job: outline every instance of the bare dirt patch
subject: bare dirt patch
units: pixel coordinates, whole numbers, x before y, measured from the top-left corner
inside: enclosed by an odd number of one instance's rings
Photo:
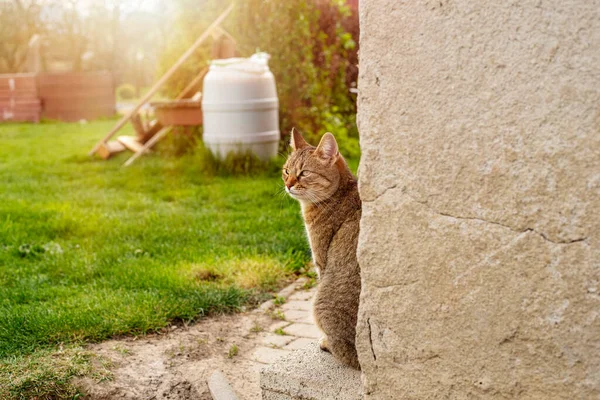
[[[112,340],[89,346],[89,350],[111,364],[112,379],[102,382],[98,382],[89,377],[77,379],[75,383],[86,394],[85,399],[184,399],[188,400],[203,399],[211,399],[206,381],[215,370],[221,370],[238,394],[244,399],[260,399],[259,372],[263,365],[249,359],[250,355],[256,344],[256,337],[261,329],[267,329],[274,321],[263,312],[257,310],[247,313],[207,318],[189,327],[180,326],[163,334],[151,335],[143,337]],[[237,346],[237,352],[232,350],[233,346]]]

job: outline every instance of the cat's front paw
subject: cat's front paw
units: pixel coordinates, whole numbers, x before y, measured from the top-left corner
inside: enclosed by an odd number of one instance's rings
[[[319,346],[322,351],[330,352],[328,345],[327,337],[325,336],[323,336],[319,341]]]

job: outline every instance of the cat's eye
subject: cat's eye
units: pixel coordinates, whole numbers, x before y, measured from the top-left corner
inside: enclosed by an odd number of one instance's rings
[[[287,168],[284,168],[283,172],[285,175],[289,175],[289,172]]]
[[[303,170],[305,171],[301,171],[301,174],[300,172],[299,177],[306,177],[310,176],[311,172],[309,171]]]

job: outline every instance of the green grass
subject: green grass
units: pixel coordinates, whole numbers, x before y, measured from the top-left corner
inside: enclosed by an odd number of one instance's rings
[[[239,349],[237,345],[236,344],[232,344],[229,349],[228,352],[228,358],[233,358],[238,355]]]
[[[104,358],[100,358],[78,346],[69,346],[61,350],[41,349],[30,355],[4,358],[0,364],[0,399],[74,399],[79,398],[82,393],[69,381],[74,377],[85,375],[99,382],[110,380],[114,377],[110,371],[111,363]]]
[[[278,335],[285,336],[283,335],[287,335],[287,333],[282,329],[284,328],[278,328],[274,330],[274,333]]]
[[[58,123],[0,125],[0,398],[11,390],[11,396],[18,398],[24,393],[14,381],[15,374],[34,360],[43,359],[62,344],[69,348],[85,341],[97,341],[121,334],[142,334],[159,330],[173,321],[190,321],[210,313],[237,311],[243,305],[271,297],[265,293],[275,289],[310,259],[297,203],[277,194],[281,180],[277,172],[241,177],[208,174],[198,153],[179,158],[153,155],[143,157],[129,168],[120,168],[128,153],[107,161],[90,158],[85,154],[115,121],[102,121],[82,125]],[[69,372],[49,379],[56,383],[82,369],[64,367]],[[82,356],[77,354],[72,365],[82,364]],[[69,396],[72,390],[59,385]],[[64,398],[57,388],[55,398]],[[47,380],[37,374],[38,382]]]

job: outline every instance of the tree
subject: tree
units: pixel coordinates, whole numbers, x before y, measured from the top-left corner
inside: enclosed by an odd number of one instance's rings
[[[28,44],[33,35],[44,31],[40,18],[42,7],[39,0],[0,0],[0,72],[20,72],[24,69],[27,55]]]

